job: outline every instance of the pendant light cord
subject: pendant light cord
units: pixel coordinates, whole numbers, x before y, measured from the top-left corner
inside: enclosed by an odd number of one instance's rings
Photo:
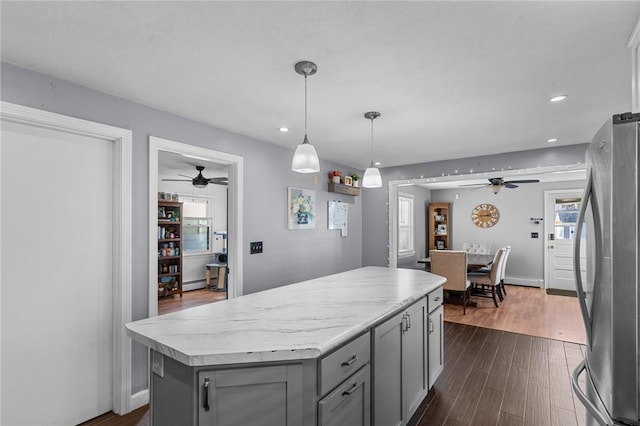
[[[373,124],[374,118],[371,118],[371,164],[373,167],[373,158],[374,154],[373,141]]]
[[[307,140],[306,135],[307,137],[307,75],[306,71],[304,75],[305,83],[305,140]]]

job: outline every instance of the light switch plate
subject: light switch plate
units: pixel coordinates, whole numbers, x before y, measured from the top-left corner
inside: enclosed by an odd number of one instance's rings
[[[250,254],[258,254],[263,252],[263,242],[261,241],[257,241],[259,242],[251,242],[250,245]]]

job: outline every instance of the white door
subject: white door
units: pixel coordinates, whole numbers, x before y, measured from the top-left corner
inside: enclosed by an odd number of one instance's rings
[[[545,216],[544,220],[545,232],[545,250],[546,254],[545,269],[545,288],[550,289],[576,291],[573,262],[573,243],[576,236],[575,232],[577,218],[581,202],[582,191],[576,190],[569,191],[545,191]],[[585,257],[586,253],[585,248],[586,240],[583,235],[581,239],[581,264],[586,265]]]
[[[8,425],[75,425],[112,409],[113,346],[112,341],[112,244],[113,145],[112,141],[3,121],[1,145],[2,239],[1,243],[2,263],[2,355],[2,417],[0,423]]]

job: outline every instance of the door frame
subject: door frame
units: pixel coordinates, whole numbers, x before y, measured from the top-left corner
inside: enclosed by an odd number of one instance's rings
[[[228,198],[227,206],[228,210],[227,224],[228,234],[234,237],[228,241],[228,259],[229,273],[227,285],[227,297],[230,299],[243,294],[243,215],[243,157],[150,135],[149,140],[149,242],[148,293],[149,297],[148,304],[149,317],[156,316],[158,311],[157,284],[157,219],[158,167],[158,154],[160,150],[193,157],[198,157],[204,160],[228,165],[229,169]]]
[[[132,131],[124,129],[2,101],[0,112],[0,119],[29,126],[49,129],[106,140],[113,143],[113,238],[113,284],[112,315],[113,345],[112,410],[117,414],[127,414],[131,409],[132,396],[131,389],[131,341],[126,334],[124,325],[131,321],[132,273]],[[0,301],[2,285],[0,276]]]
[[[549,239],[549,234],[555,231],[555,217],[549,216],[551,205],[550,207],[549,198],[560,194],[565,194],[568,196],[576,196],[582,200],[584,195],[584,189],[576,188],[570,188],[566,189],[562,189],[544,190],[543,211],[544,234],[543,241],[543,246],[544,250],[543,257],[544,270],[543,272],[544,284],[543,288],[548,290],[550,281],[551,268],[548,261],[550,240]]]
[[[503,170],[496,172],[486,172],[429,177],[424,177],[412,179],[392,180],[388,181],[388,204],[389,208],[388,215],[389,219],[388,264],[389,267],[396,268],[398,264],[398,190],[403,186],[409,186],[423,184],[442,182],[460,182],[473,179],[486,178],[489,176],[498,174],[505,178],[518,176],[524,174],[530,175],[535,174],[558,173],[583,170],[587,167],[583,164],[579,163],[572,165],[566,165],[548,166],[524,169]]]

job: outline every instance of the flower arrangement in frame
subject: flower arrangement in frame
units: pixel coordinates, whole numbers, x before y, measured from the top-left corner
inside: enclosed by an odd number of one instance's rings
[[[315,229],[315,218],[316,214],[315,197],[315,190],[310,190],[292,187],[288,187],[288,229],[294,230],[303,229]]]

